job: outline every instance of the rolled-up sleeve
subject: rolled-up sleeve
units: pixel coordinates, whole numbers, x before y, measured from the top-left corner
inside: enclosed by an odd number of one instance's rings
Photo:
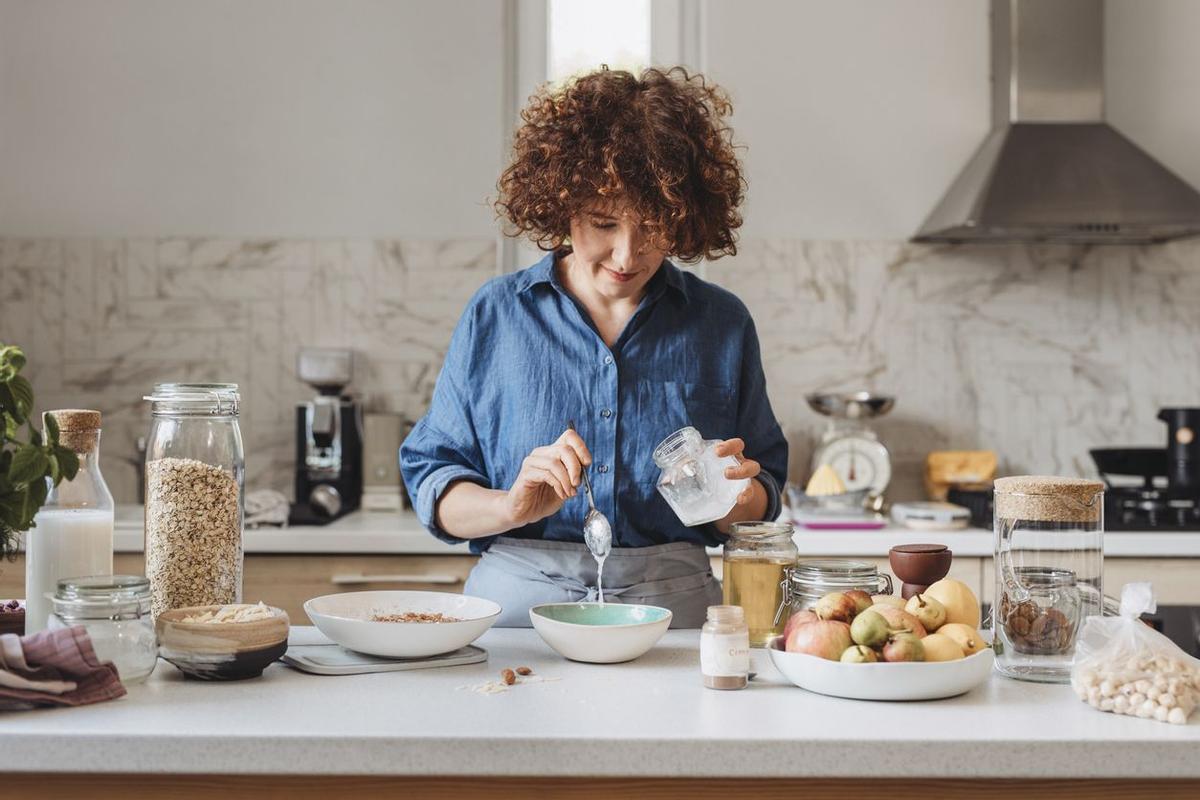
[[[429,411],[414,427],[400,449],[399,457],[401,471],[419,521],[436,537],[452,544],[466,541],[444,531],[436,523],[436,506],[448,486],[456,481],[468,480],[486,487],[490,485],[472,417],[469,394],[465,390],[475,347],[473,318],[474,300],[464,313],[455,330],[441,371],[437,380]]]
[[[768,503],[764,519],[772,522],[781,513],[781,488],[787,480],[788,443],[774,414],[768,398],[759,342],[753,320],[747,316],[746,328],[744,333],[738,408],[738,432],[745,442],[744,455],[760,463],[762,470],[757,477],[767,491]]]

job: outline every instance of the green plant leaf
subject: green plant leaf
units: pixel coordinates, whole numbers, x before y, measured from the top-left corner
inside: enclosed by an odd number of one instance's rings
[[[24,502],[24,492],[19,493],[11,493],[0,497],[0,523],[15,531],[25,530],[21,525],[21,507]]]
[[[0,382],[0,410],[8,415],[19,425],[24,423],[26,419],[13,395],[8,382]]]
[[[30,499],[32,511],[30,515],[32,517],[44,505],[49,491],[50,483],[45,480],[30,482],[28,489],[28,495]]]
[[[0,344],[0,365],[11,366],[15,372],[19,372],[26,364],[26,358],[21,348],[15,345],[4,345]]]
[[[51,414],[44,414],[43,419],[48,441],[53,444],[57,445],[60,430],[56,419]]]
[[[54,450],[54,454],[58,462],[61,478],[69,481],[74,479],[79,469],[79,461],[78,457],[74,452],[67,448],[57,446]]]
[[[30,433],[30,443],[36,446],[42,446],[43,442],[43,438],[40,432],[33,426],[31,421],[29,425]]]
[[[48,474],[53,484],[57,485],[60,479],[61,471],[57,455],[52,452],[48,457],[49,465]]]
[[[27,418],[33,409],[34,399],[33,388],[28,379],[20,375],[16,375],[9,383],[9,388],[23,417]]]
[[[9,472],[9,476],[14,484],[28,483],[45,476],[49,466],[49,459],[40,447],[32,445],[24,445],[15,452]]]

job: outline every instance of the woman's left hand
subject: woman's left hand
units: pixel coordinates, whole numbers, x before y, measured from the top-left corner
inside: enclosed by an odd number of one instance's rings
[[[757,461],[743,457],[745,442],[740,438],[733,438],[718,443],[715,448],[715,454],[720,457],[731,456],[735,457],[739,462],[738,466],[725,468],[724,474],[727,479],[734,480],[747,479],[756,477],[761,472],[761,465]],[[754,485],[750,484],[747,488],[740,493],[736,501],[738,505],[743,505],[751,501],[755,494]]]

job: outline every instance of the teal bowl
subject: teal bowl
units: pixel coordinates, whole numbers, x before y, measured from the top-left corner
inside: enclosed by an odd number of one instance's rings
[[[529,612],[532,626],[550,647],[567,659],[590,663],[618,663],[636,659],[653,647],[669,627],[672,617],[671,610],[654,606],[613,603],[560,603],[535,606]]]

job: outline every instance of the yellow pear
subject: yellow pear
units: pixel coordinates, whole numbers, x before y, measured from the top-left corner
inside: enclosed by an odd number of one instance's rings
[[[961,649],[966,656],[979,652],[987,648],[986,642],[974,627],[960,623],[946,623],[939,628],[937,633],[953,640]]]
[[[925,648],[925,661],[930,662],[952,661],[964,658],[963,648],[950,636],[940,633],[935,633],[927,636],[921,640]]]
[[[946,622],[968,625],[973,629],[978,627],[980,622],[980,605],[977,597],[965,583],[951,578],[945,578],[927,587],[924,594],[940,602],[946,608]]]
[[[872,597],[873,604],[878,605],[888,605],[899,609],[904,610],[905,606],[905,602],[902,598],[892,595],[876,595]]]

